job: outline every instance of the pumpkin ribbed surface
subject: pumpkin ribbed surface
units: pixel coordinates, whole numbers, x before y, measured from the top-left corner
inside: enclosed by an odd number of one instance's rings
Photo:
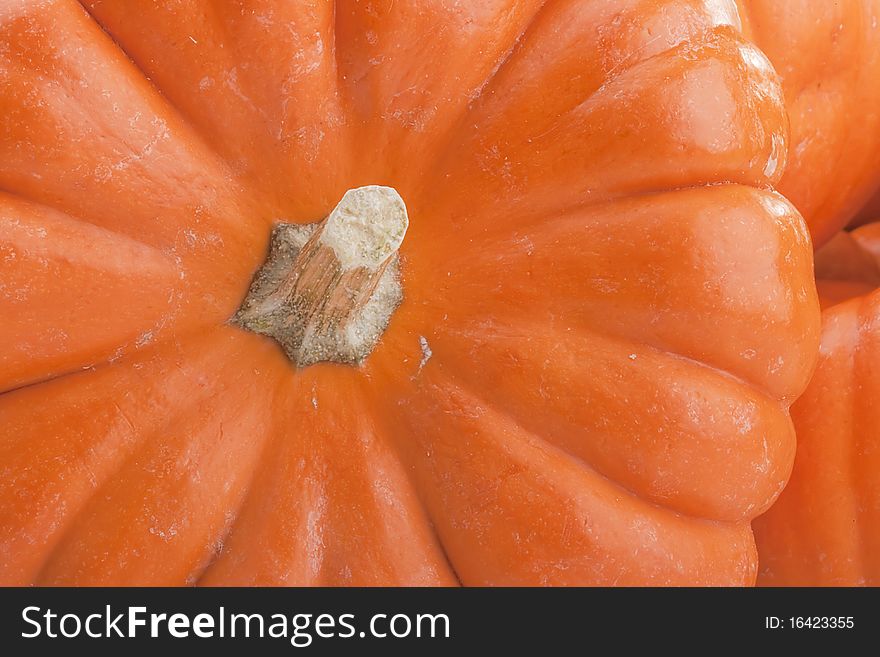
[[[0,18],[0,431],[0,584],[752,584],[758,568],[750,521],[770,506],[788,479],[796,444],[788,411],[813,369],[819,326],[809,235],[799,212],[774,191],[787,161],[787,123],[779,81],[765,56],[745,39],[735,3],[694,0],[416,0],[104,2],[3,2]],[[265,257],[273,225],[317,223],[351,190],[370,185],[392,186],[406,202],[410,224],[399,251],[403,299],[374,350],[358,366],[321,363],[297,370],[273,340],[230,325]]]

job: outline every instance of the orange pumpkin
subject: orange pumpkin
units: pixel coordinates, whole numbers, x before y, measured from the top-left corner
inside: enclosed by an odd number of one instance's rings
[[[880,217],[880,189],[875,193],[872,197],[860,211],[850,225],[854,227],[875,221]]]
[[[787,126],[778,79],[763,54],[743,39],[734,4],[699,0],[571,0],[179,1],[85,2],[20,0],[0,8],[0,345],[0,583],[15,584],[752,584],[758,567],[750,520],[770,506],[788,478],[795,447],[788,407],[804,388],[815,361],[819,317],[807,229],[796,209],[770,189],[784,171]],[[404,298],[365,352],[295,368],[291,361],[315,338],[310,364],[374,302],[388,280]],[[388,259],[343,267],[349,232],[375,236],[389,226],[357,211],[361,204],[404,225],[397,194],[373,185],[393,187],[406,205],[410,227],[395,257],[400,233],[371,244]],[[332,303],[314,290],[334,285],[345,276],[356,290],[336,286]]]
[[[805,394],[791,407],[799,441],[792,479],[775,505],[754,523],[760,554],[760,584],[792,586],[833,586],[880,585],[880,408],[877,403],[880,387],[877,364],[880,358],[880,226],[877,222],[838,236],[817,254],[816,268],[820,297],[825,305],[819,363]]]
[[[821,246],[849,221],[880,182],[880,0],[841,0],[833,2],[805,2],[801,0],[739,0],[745,32],[766,54],[781,77],[791,124],[791,134],[787,170],[777,188],[798,208],[807,221],[816,247]]]

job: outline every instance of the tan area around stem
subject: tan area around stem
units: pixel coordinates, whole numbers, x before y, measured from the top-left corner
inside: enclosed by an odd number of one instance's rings
[[[266,262],[256,275],[244,302],[232,321],[238,326],[275,339],[299,368],[325,361],[354,364],[361,362],[377,344],[402,298],[397,252],[408,226],[406,207],[398,193],[389,187],[369,186],[348,191],[337,206],[324,221],[311,225],[278,224],[273,231]]]

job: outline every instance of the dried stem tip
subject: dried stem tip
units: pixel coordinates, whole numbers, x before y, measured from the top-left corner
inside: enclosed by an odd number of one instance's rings
[[[239,326],[270,337],[279,342],[293,362],[301,368],[322,361],[358,363],[372,351],[387,326],[393,312],[402,300],[397,253],[408,226],[407,208],[397,191],[389,187],[369,186],[349,190],[324,222],[309,225],[279,224],[273,231],[267,261],[257,273],[246,298],[232,322]]]
[[[403,200],[395,189],[389,187],[369,186],[348,191],[324,223],[319,240],[334,252],[342,268],[347,270],[362,267],[374,269],[384,265],[390,256],[396,253],[402,242],[408,226],[407,211]]]

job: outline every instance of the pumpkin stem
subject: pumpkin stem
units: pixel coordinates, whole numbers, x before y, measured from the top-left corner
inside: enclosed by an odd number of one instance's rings
[[[309,225],[279,224],[273,230],[266,262],[256,275],[241,307],[232,320],[234,324],[276,340],[295,364],[301,367],[324,361],[355,364],[361,362],[375,347],[402,299],[397,252],[408,226],[407,208],[397,191],[388,187],[368,186],[349,190],[324,221]]]

